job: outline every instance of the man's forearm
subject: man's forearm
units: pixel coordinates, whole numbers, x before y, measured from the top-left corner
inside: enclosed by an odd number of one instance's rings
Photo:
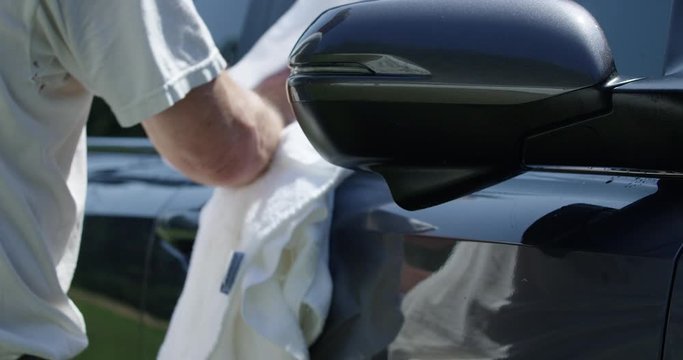
[[[213,81],[194,89],[182,100],[163,112],[142,123],[150,139],[162,155],[182,172],[192,179],[204,184],[222,186],[239,186],[249,183],[259,176],[267,167],[276,149],[283,124],[282,116],[253,92],[240,88],[228,75],[225,71]]]

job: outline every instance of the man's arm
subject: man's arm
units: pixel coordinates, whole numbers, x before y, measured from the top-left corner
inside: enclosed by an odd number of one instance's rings
[[[222,186],[234,186],[245,185],[257,178],[267,167],[277,147],[283,123],[282,116],[253,92],[239,87],[224,70],[216,79],[189,92],[187,96],[166,110],[144,121],[143,126],[153,144],[164,157],[183,173],[195,181],[209,185]]]

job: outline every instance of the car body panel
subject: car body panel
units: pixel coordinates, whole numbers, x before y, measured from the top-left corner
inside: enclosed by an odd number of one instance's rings
[[[381,179],[364,174],[350,179],[336,192],[335,216],[331,240],[331,267],[335,286],[332,310],[324,333],[312,349],[317,358],[363,358],[382,357],[388,345],[396,347],[395,358],[457,358],[474,354],[482,358],[543,359],[548,357],[547,348],[558,358],[657,359],[661,349],[668,306],[668,295],[683,226],[676,216],[683,215],[679,200],[668,201],[657,195],[657,180],[588,175],[528,173],[488,189],[426,210],[410,212],[396,207]],[[629,214],[643,204],[651,206],[652,199],[668,203],[653,205],[660,210],[641,223],[629,221]],[[557,242],[559,224],[570,232],[581,226],[590,227],[589,236],[574,235],[570,241]],[[613,209],[605,218],[576,216],[577,212],[567,211],[577,206],[592,209]],[[653,234],[649,247],[633,246],[633,233],[643,244],[642,230]],[[441,351],[430,352],[428,344],[446,340]],[[533,231],[547,221],[551,221],[554,231]],[[418,329],[431,335],[431,340],[419,336]],[[445,323],[430,323],[428,328],[423,322],[443,319]],[[567,217],[572,221],[564,224],[556,218]],[[625,216],[615,224],[611,219]]]

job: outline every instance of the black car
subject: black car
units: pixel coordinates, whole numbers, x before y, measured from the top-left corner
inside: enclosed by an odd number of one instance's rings
[[[683,37],[683,4],[675,0],[655,4],[582,1],[590,13],[574,2],[530,0],[378,0],[334,8],[321,15],[302,36],[291,56],[290,96],[301,127],[318,151],[333,163],[359,170],[336,189],[330,245],[330,268],[334,283],[333,302],[323,335],[310,347],[312,359],[677,359],[683,356],[683,283],[678,266],[683,234],[683,79],[677,75],[683,65],[679,44]],[[112,357],[154,357],[182,286],[200,210],[212,191],[193,183],[166,166],[145,139],[90,139],[90,180],[84,238],[72,295],[86,317],[93,352],[110,345]],[[638,37],[624,36],[635,29],[641,30]]]

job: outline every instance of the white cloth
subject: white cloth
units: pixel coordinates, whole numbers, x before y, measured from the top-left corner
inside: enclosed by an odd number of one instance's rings
[[[327,265],[327,245],[333,190],[347,171],[330,164],[321,158],[306,139],[298,125],[294,123],[284,130],[280,147],[268,172],[253,184],[238,189],[218,188],[202,211],[199,230],[194,247],[187,279],[159,355],[160,359],[308,359],[307,348],[322,330],[330,302],[332,285]],[[242,252],[245,256],[229,295],[220,291],[234,252]]]
[[[0,170],[0,359],[12,359],[25,353],[52,359],[72,358],[86,346],[85,327],[81,314],[65,294],[71,283],[79,248],[86,186],[85,138],[84,127],[93,94],[101,95],[111,106],[123,126],[131,126],[173,104],[192,88],[213,79],[226,65],[195,11],[191,0],[87,1],[23,0],[0,3]]]

